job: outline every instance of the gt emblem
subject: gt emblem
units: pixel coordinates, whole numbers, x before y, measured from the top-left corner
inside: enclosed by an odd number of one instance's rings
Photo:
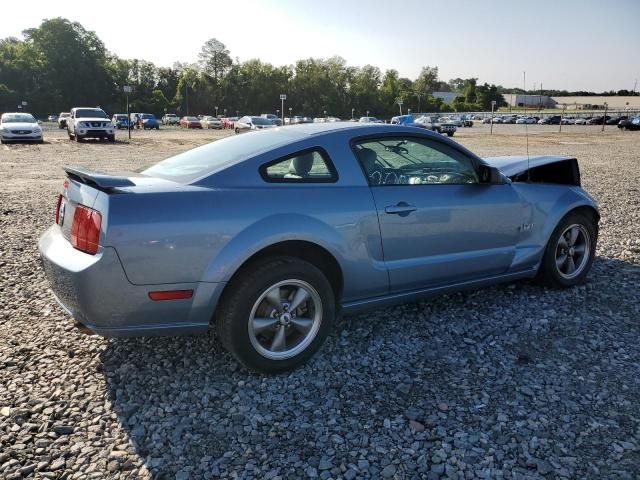
[[[522,224],[519,229],[522,231],[528,231],[532,230],[535,224],[531,223],[533,224]]]

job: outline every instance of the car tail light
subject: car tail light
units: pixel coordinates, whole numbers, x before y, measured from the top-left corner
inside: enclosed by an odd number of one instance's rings
[[[59,224],[60,209],[62,202],[62,198],[63,198],[61,194],[59,194],[57,198],[55,212],[55,223],[58,224]]]
[[[97,252],[99,244],[98,244],[101,226],[101,214],[95,210],[82,205],[77,205],[74,215],[71,230],[71,242],[73,247],[90,254],[94,254]]]
[[[192,297],[193,293],[193,290],[172,290],[168,291],[155,291],[149,292],[149,298],[155,301],[168,300],[188,299]]]

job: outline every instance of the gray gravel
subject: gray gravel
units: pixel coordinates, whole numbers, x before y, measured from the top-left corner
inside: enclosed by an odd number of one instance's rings
[[[130,478],[194,479],[199,478],[397,478],[558,478],[631,479],[640,477],[640,153],[640,133],[601,132],[592,127],[577,127],[559,137],[553,128],[530,126],[530,153],[566,153],[579,157],[585,186],[602,205],[602,218],[597,260],[586,286],[555,292],[524,282],[414,303],[343,319],[319,354],[308,365],[288,375],[270,377],[251,374],[237,367],[213,337],[106,340],[77,333],[50,295],[37,258],[36,239],[53,220],[54,198],[62,182],[61,164],[73,163],[110,170],[134,169],[224,133],[164,131],[136,134],[132,144],[71,144],[56,130],[47,131],[47,145],[0,147],[0,232],[0,479],[45,478],[57,479]],[[458,140],[481,154],[522,154],[525,145],[514,126],[498,126],[492,139],[483,126],[461,131]]]

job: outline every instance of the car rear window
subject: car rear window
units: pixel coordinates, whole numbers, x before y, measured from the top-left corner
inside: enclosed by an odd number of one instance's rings
[[[182,183],[190,183],[213,174],[258,154],[289,142],[298,136],[283,129],[269,129],[264,131],[257,131],[250,134],[227,137],[166,159],[143,171],[143,174],[166,179]]]
[[[313,148],[296,153],[265,164],[260,169],[260,174],[265,181],[272,183],[331,183],[337,181],[337,173],[327,153],[323,150],[319,148]]]

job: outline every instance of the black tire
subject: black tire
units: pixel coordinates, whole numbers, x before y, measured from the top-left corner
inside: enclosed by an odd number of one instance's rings
[[[155,129],[158,130],[159,130],[159,126],[156,126]]]
[[[447,132],[447,136],[449,137],[451,137],[455,134],[452,132]]]
[[[598,228],[592,216],[584,212],[569,212],[558,224],[551,235],[545,250],[537,275],[536,280],[540,283],[553,288],[567,288],[584,283],[594,261],[597,242]],[[557,264],[556,254],[559,247],[558,243],[563,232],[572,225],[582,226],[585,232],[588,236],[588,249],[585,248],[589,255],[579,274],[572,278],[565,278],[561,273]]]
[[[112,143],[115,142],[115,135],[112,135],[108,137],[108,141]]]
[[[239,134],[239,130],[237,127],[235,130],[235,134]]]
[[[76,142],[81,143],[84,141],[84,140],[85,139],[80,136],[76,134],[75,133],[75,138]]]
[[[263,373],[277,373],[292,370],[303,364],[321,347],[332,327],[336,309],[333,289],[324,274],[312,264],[294,257],[276,257],[259,262],[246,268],[227,287],[224,295],[219,304],[214,317],[218,337],[225,348],[246,368]],[[249,333],[249,323],[254,305],[263,293],[279,282],[293,279],[305,282],[315,290],[320,300],[322,312],[318,329],[306,347],[294,356],[282,359],[274,359],[266,357],[255,348]]]

